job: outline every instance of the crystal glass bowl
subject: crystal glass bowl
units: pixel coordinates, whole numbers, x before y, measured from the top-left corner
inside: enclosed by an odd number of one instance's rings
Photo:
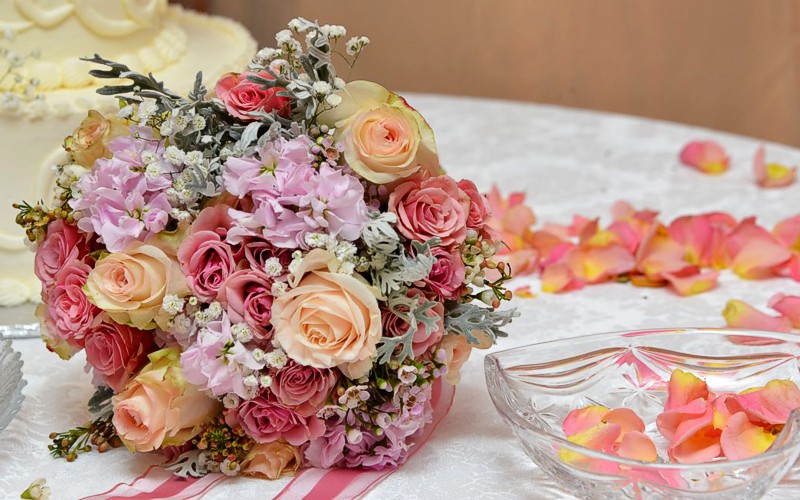
[[[22,388],[26,385],[26,381],[22,377],[22,367],[23,363],[20,358],[20,354],[12,349],[11,342],[9,339],[3,340],[0,339],[0,431],[6,428],[20,409],[24,397],[22,393]]]
[[[683,369],[705,379],[711,391],[737,392],[764,385],[771,379],[789,379],[800,385],[800,336],[795,335],[725,329],[672,329],[611,333],[587,336],[525,346],[488,355],[485,360],[486,381],[494,404],[530,458],[566,490],[581,498],[692,498],[735,499],[760,497],[783,478],[800,455],[800,410],[795,410],[773,444],[765,453],[743,460],[717,460],[701,464],[666,463],[665,456],[666,441],[655,428],[655,417],[662,411],[666,397],[666,385],[674,369]],[[647,426],[646,431],[659,449],[659,463],[625,459],[570,443],[563,434],[561,424],[569,412],[589,405],[601,405],[611,408],[627,407],[637,412]]]

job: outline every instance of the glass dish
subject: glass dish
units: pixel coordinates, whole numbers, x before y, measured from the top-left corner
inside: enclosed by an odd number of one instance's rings
[[[27,382],[22,377],[22,367],[23,363],[20,357],[20,353],[13,350],[11,344],[11,340],[0,340],[0,431],[6,428],[13,419],[20,409],[24,398],[22,391]]]
[[[796,335],[724,329],[669,329],[600,334],[530,345],[488,355],[485,360],[485,374],[491,397],[497,409],[531,459],[567,491],[581,498],[691,498],[736,499],[761,497],[784,477],[800,454],[800,410],[795,410],[771,447],[764,453],[748,459],[731,461],[721,460],[700,464],[664,463],[666,441],[655,428],[655,416],[662,411],[666,397],[666,384],[673,370],[679,368],[693,373],[706,380],[711,391],[737,392],[762,385],[773,379],[789,379],[800,385],[800,338]],[[576,445],[565,439],[560,425],[569,412],[590,405],[601,405],[611,408],[627,407],[636,411],[647,425],[646,432],[659,448],[660,462],[650,463],[622,458]],[[567,452],[572,459],[567,464],[558,457]]]

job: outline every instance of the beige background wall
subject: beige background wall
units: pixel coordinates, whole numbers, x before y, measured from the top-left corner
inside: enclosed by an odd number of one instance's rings
[[[182,0],[184,4],[238,19],[248,26],[263,45],[274,44],[272,35],[293,17],[300,15],[348,27],[349,34],[365,34],[374,42],[360,60],[354,76],[378,81],[393,89],[525,100],[641,115],[721,129],[800,146],[800,0],[336,0]]]

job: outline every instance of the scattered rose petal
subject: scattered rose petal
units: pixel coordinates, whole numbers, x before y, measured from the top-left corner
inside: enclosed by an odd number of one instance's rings
[[[739,300],[734,299],[728,301],[722,313],[728,327],[755,330],[770,331],[787,333],[791,331],[791,324],[787,318],[780,316],[777,317],[766,314]]]
[[[775,310],[789,321],[794,328],[800,329],[800,296],[788,296],[781,293],[777,293],[768,301],[768,306]]]
[[[656,462],[658,459],[657,451],[654,443],[647,435],[640,431],[630,431],[623,434],[616,451],[619,457],[647,462]]]
[[[776,438],[776,434],[765,428],[751,423],[747,415],[743,412],[738,412],[728,419],[726,428],[721,432],[720,443],[725,457],[730,460],[736,460],[748,458],[764,452],[769,448]]]
[[[526,285],[515,288],[513,292],[515,297],[526,299],[532,299],[537,297],[537,295],[531,291],[530,285]]]
[[[608,407],[597,405],[593,405],[571,411],[567,416],[562,423],[562,430],[567,437],[580,433],[599,424],[609,412]]]
[[[751,419],[755,419],[766,424],[785,424],[792,410],[800,407],[800,389],[790,380],[771,380],[764,387],[750,390],[737,396],[736,400]]]
[[[798,214],[778,222],[773,229],[773,233],[780,243],[784,246],[795,251],[800,252],[800,214]]]
[[[776,163],[766,163],[765,158],[765,150],[763,146],[760,146],[755,154],[753,162],[753,167],[756,183],[763,188],[773,188],[784,187],[790,185],[795,182],[797,171],[797,167],[788,167],[784,165]]]
[[[704,173],[714,175],[723,173],[729,169],[730,159],[723,148],[716,142],[710,140],[706,141],[693,141],[687,144],[680,153],[680,159],[683,164],[696,169]]]
[[[732,270],[739,276],[747,279],[762,278],[774,275],[773,269],[787,262],[791,256],[791,252],[782,245],[770,232],[756,224],[754,216],[743,220],[727,238],[727,246],[728,254],[732,260]]]
[[[716,287],[719,275],[719,271],[711,270],[702,271],[697,268],[686,268],[678,273],[664,273],[663,276],[669,283],[676,293],[682,296],[688,296],[706,292]]]
[[[542,291],[546,293],[561,293],[576,290],[581,288],[585,285],[581,280],[577,279],[567,264],[562,262],[558,262],[545,268],[541,275]]]

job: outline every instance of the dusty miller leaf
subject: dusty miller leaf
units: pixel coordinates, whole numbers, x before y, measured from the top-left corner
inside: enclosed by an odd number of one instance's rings
[[[194,478],[205,476],[208,472],[205,467],[201,466],[200,462],[201,450],[191,450],[182,454],[171,464],[164,466],[165,469],[172,471],[174,476],[185,478],[190,477],[196,477]]]
[[[512,319],[519,316],[519,312],[514,308],[503,311],[480,307],[472,303],[464,303],[456,306],[445,313],[445,329],[449,332],[464,336],[469,344],[479,345],[483,343],[479,335],[484,334],[488,336],[492,344],[496,342],[497,338],[509,336],[501,328],[510,323]]]

